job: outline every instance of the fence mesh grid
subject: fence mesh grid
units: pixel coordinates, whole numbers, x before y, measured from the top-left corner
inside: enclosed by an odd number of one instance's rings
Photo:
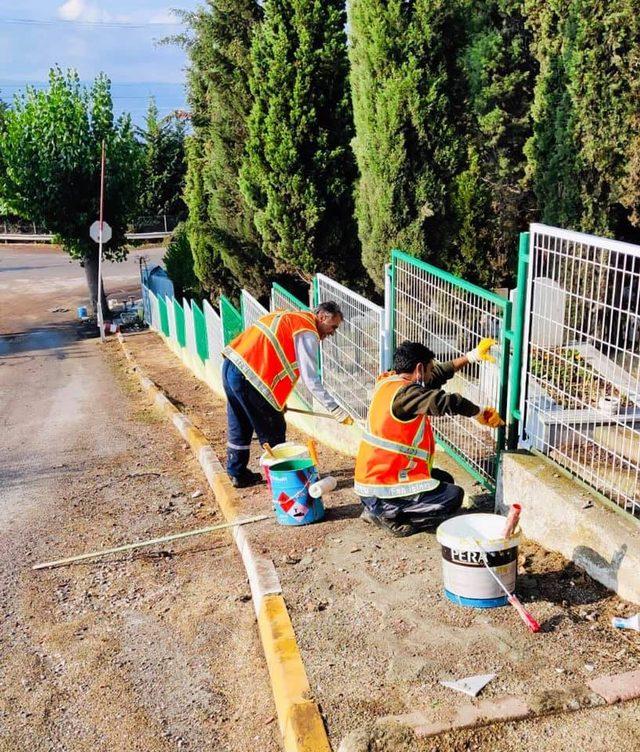
[[[506,302],[499,304],[495,295],[462,282],[436,268],[411,258],[394,250],[393,261],[394,289],[393,293],[395,346],[406,340],[422,342],[434,352],[439,363],[450,361],[475,347],[480,339],[490,337],[498,340],[499,346],[492,349],[498,362],[468,365],[447,382],[445,391],[461,393],[480,407],[490,406],[498,408],[503,404],[500,354],[503,350]],[[493,489],[497,470],[497,455],[496,448],[501,437],[497,429],[480,426],[474,419],[461,416],[444,416],[431,419],[436,434],[467,466],[484,485]]]
[[[253,324],[262,316],[268,313],[268,310],[253,297],[250,293],[243,289],[241,292],[241,307],[245,329]]]
[[[224,347],[223,340],[222,322],[219,315],[213,308],[207,300],[203,300],[203,309],[205,321],[208,344],[208,354],[216,373],[221,374],[223,360],[222,351]]]
[[[381,370],[381,352],[384,322],[384,309],[322,274],[317,274],[316,279],[318,301],[335,301],[340,307],[344,316],[342,324],[333,336],[324,340],[322,346],[322,375],[324,385],[336,399],[351,415],[365,420],[377,377]]]
[[[524,392],[525,432],[527,442],[633,515],[640,516],[640,247],[539,225],[532,225],[530,236],[527,335],[524,368],[525,387]]]
[[[274,283],[271,290],[270,299],[270,311],[281,310],[301,310],[308,311],[309,307],[286,290],[276,283]],[[299,380],[294,390],[297,396],[304,402],[307,407],[311,408],[313,404],[313,396],[302,380]]]

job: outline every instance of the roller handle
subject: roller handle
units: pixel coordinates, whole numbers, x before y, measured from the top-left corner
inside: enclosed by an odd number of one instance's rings
[[[507,517],[503,534],[503,538],[510,538],[518,523],[521,511],[521,505],[517,504],[513,504],[511,507]]]
[[[508,597],[509,603],[514,607],[522,620],[524,622],[531,632],[535,633],[539,632],[541,628],[540,625],[534,617],[527,611],[519,600],[516,595],[512,594]]]

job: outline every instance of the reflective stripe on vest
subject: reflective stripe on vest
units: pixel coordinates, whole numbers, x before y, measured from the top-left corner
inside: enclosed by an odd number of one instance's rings
[[[421,415],[403,422],[394,416],[392,408],[394,400],[399,391],[410,383],[405,377],[392,374],[383,374],[378,380],[368,414],[367,427],[359,448],[355,471],[354,490],[361,496],[375,496],[381,498],[396,498],[434,490],[440,482],[431,478],[430,471],[435,442],[427,415]]]
[[[250,383],[274,409],[282,411],[290,394],[299,378],[299,371],[295,351],[294,336],[301,332],[309,332],[319,337],[315,315],[309,312],[278,311],[263,316],[254,324],[239,335],[222,352],[241,372]]]

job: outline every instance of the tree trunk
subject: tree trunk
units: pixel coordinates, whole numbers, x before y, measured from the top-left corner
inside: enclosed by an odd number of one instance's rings
[[[91,312],[97,319],[98,281],[98,254],[97,249],[84,258],[84,267],[89,293]],[[102,290],[102,310],[103,320],[109,320],[111,317],[108,307],[103,285]]]

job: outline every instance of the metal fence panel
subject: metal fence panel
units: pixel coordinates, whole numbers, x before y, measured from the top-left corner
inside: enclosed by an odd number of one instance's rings
[[[185,322],[185,333],[186,347],[188,351],[194,358],[198,356],[193,313],[190,303],[187,299],[183,298],[183,307]]]
[[[149,318],[147,322],[151,328],[158,329],[157,325],[159,321],[158,304],[156,297],[150,289],[145,288],[147,292],[148,306],[148,312]]]
[[[143,319],[146,324],[150,326],[151,324],[151,304],[149,294],[149,289],[145,284],[141,284],[141,295],[143,302]]]
[[[268,310],[257,300],[249,293],[244,288],[241,292],[241,311],[245,329],[253,324],[262,316],[268,313]]]
[[[224,340],[225,346],[243,331],[243,320],[241,314],[229,299],[222,295],[220,298],[220,315],[222,323]]]
[[[299,310],[306,311],[310,310],[308,305],[277,283],[273,283],[270,296],[270,311],[274,311],[279,309],[290,310]]]
[[[219,314],[215,311],[208,301],[204,299],[203,304],[203,310],[205,321],[209,356],[215,369],[220,373],[222,367],[223,359],[222,353],[224,346],[222,324]]]
[[[445,387],[447,391],[461,393],[480,407],[493,406],[505,416],[509,341],[511,320],[511,303],[497,295],[395,249],[392,254],[392,315],[395,345],[405,340],[422,342],[434,352],[438,361],[445,362],[460,356],[476,346],[479,340],[490,336],[499,342],[497,363],[472,364],[457,372]],[[500,452],[504,439],[504,429],[491,429],[479,425],[474,419],[461,416],[445,416],[431,419],[437,437],[447,451],[487,488],[494,490]]]
[[[159,297],[156,302],[158,308],[159,322],[160,331],[166,336],[170,335],[169,334],[169,324],[168,319],[167,306],[165,300]]]
[[[273,283],[270,296],[270,311],[282,310],[299,311],[308,311],[309,307],[295,296],[277,283]],[[305,384],[300,379],[294,390],[296,394],[305,404],[309,409],[313,404],[313,396]]]
[[[197,354],[204,363],[209,357],[209,350],[208,345],[206,324],[204,314],[198,303],[192,300],[191,305],[194,323]]]
[[[316,274],[316,297],[318,301],[335,301],[340,307],[344,316],[342,324],[333,336],[324,340],[322,344],[322,377],[324,385],[340,404],[352,415],[365,420],[377,376],[383,370],[381,366],[384,353],[384,309],[322,274]]]
[[[640,246],[535,224],[530,227],[529,262],[523,360],[523,386],[521,407],[526,445],[543,453],[629,513],[640,517]]]
[[[173,302],[173,308],[175,320],[176,336],[176,342],[182,347],[186,347],[185,317],[183,309],[179,302],[174,297]]]

